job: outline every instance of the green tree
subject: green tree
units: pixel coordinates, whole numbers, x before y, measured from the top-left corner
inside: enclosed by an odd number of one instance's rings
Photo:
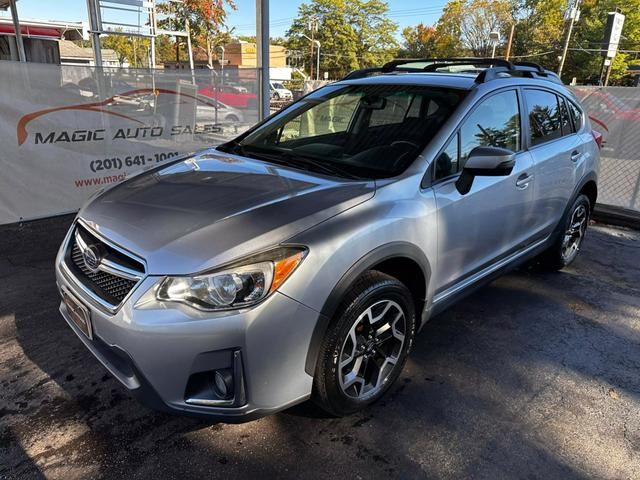
[[[564,24],[564,15],[567,4],[567,0],[520,0],[516,5],[517,11],[516,15],[517,21],[515,28],[512,52],[512,57],[516,59],[520,58],[544,64],[548,68],[556,70],[558,64],[557,57],[562,48]]]
[[[474,56],[487,57],[491,55],[493,43],[490,39],[490,33],[495,31],[500,33],[502,38],[505,37],[513,20],[513,4],[508,0],[471,0],[466,3],[464,13],[460,25],[461,40],[464,47],[470,51]]]
[[[356,41],[356,54],[361,68],[381,65],[392,59],[397,53],[399,46],[394,36],[399,26],[387,17],[388,11],[388,4],[380,0],[353,0],[348,3],[347,19],[354,30]]]
[[[493,43],[490,39],[490,33],[497,30],[503,38],[507,35],[513,19],[515,5],[512,0],[452,0],[446,4],[442,14],[436,25],[435,51],[439,57],[468,55],[480,57],[486,57],[491,55]]]
[[[108,35],[102,38],[101,46],[104,48],[113,49],[117,56],[121,67],[126,63],[135,68],[142,67],[148,67],[149,63],[148,60],[149,56],[150,42],[149,38],[132,37],[121,35]]]
[[[315,56],[311,60],[311,43],[304,35],[318,40],[321,45],[321,61],[320,70],[328,72],[331,78],[339,78],[352,70],[381,64],[393,58],[399,47],[394,36],[398,26],[388,18],[388,5],[380,0],[311,0],[311,2],[300,5],[297,16],[286,35],[288,39],[287,46],[293,56],[301,59],[308,73],[313,60],[315,66]],[[317,31],[311,28],[315,23]]]
[[[466,4],[465,0],[454,0],[448,2],[445,6],[436,26],[435,52],[437,57],[445,57],[460,56],[464,55],[463,46],[461,36],[461,25],[465,10]]]
[[[156,62],[161,64],[173,61],[175,57],[175,41],[170,37],[166,35],[161,35],[156,37],[155,45],[156,51]]]
[[[558,68],[558,58],[562,51],[568,23],[565,19],[567,0],[451,0],[445,5],[442,15],[436,24],[433,37],[429,36],[421,41],[417,37],[428,28],[421,25],[403,30],[404,48],[402,54],[406,56],[422,56],[422,52],[433,52],[433,56],[487,56],[491,54],[490,31],[499,31],[503,40],[496,52],[497,56],[504,56],[511,26],[515,24],[511,58],[515,60],[528,60],[540,63],[553,71]],[[565,65],[563,77],[566,81],[574,76],[581,82],[598,75],[602,65],[601,50],[608,13],[619,8],[626,17],[619,50],[636,50],[640,42],[640,0],[581,0],[581,16],[575,24]],[[611,76],[612,83],[620,82],[627,73],[629,65],[635,60],[631,54],[618,53],[613,62]]]
[[[570,44],[571,49],[567,57],[564,78],[569,79],[576,77],[580,82],[600,73],[602,63],[601,53],[588,50],[601,49],[607,20],[607,13],[619,8],[626,17],[618,50],[636,50],[640,42],[640,0],[583,0],[581,7],[581,15],[579,20],[575,25],[574,32]],[[610,79],[614,84],[622,79],[627,72],[629,63],[634,58],[619,52],[614,60]]]

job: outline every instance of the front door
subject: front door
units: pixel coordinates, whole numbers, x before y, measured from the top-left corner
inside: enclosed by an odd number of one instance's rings
[[[438,256],[435,282],[436,298],[464,280],[473,276],[501,258],[505,257],[527,244],[530,238],[528,225],[531,220],[534,178],[532,157],[529,153],[522,150],[521,120],[518,94],[515,89],[502,91],[482,100],[463,122],[458,131],[436,161],[434,190],[438,212]],[[455,183],[472,149],[480,145],[506,148],[517,153],[515,167],[510,175],[499,177],[476,177],[469,193],[461,195],[456,188]]]

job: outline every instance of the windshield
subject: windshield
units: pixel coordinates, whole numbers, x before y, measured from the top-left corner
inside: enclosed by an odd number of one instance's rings
[[[272,85],[274,89],[285,89],[284,85],[280,83],[273,83]]]
[[[319,90],[303,99],[238,141],[223,145],[220,149],[268,161],[345,177],[377,179],[396,176],[406,169],[434,136],[462,99],[466,92],[454,89],[398,85],[332,85]]]

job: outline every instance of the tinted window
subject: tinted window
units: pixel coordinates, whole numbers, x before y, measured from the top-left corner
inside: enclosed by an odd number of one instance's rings
[[[458,165],[458,172],[464,165],[472,149],[478,146],[492,146],[504,148],[517,152],[520,150],[521,128],[517,93],[513,90],[494,95],[483,101],[464,122],[460,130],[460,153]]]
[[[459,153],[458,142],[459,134],[456,134],[445,149],[438,157],[435,164],[435,178],[438,179],[445,178],[458,172],[458,165]]]
[[[370,118],[370,126],[376,126],[396,124],[402,123],[405,117],[415,95],[405,92],[399,92],[382,98],[385,100],[383,108],[380,108],[372,110]]]
[[[583,114],[581,110],[576,105],[569,101],[567,101],[569,109],[574,125],[575,131],[579,131],[582,127],[583,123]]]
[[[562,135],[568,135],[574,133],[573,124],[568,110],[567,103],[563,97],[558,97],[559,101],[560,111],[560,116]]]
[[[527,106],[530,128],[530,141],[532,146],[556,139],[562,136],[560,111],[558,101],[558,97],[552,93],[540,90],[525,90],[525,98]]]
[[[306,111],[285,124],[280,135],[280,142],[319,136],[346,131],[362,96],[362,93],[347,94],[334,97],[311,108]]]
[[[385,178],[397,175],[407,168],[431,140],[467,93],[466,91],[436,87],[380,84],[376,85],[342,85],[325,87],[280,112],[239,141],[230,142],[218,148],[274,163],[279,163],[326,174],[333,172],[340,176],[353,176],[367,178]]]

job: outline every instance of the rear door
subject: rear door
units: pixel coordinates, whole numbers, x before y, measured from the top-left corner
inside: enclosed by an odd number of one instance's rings
[[[534,197],[535,209],[532,227],[538,237],[548,236],[559,222],[572,195],[576,180],[576,168],[580,164],[583,153],[570,115],[566,98],[550,90],[527,88],[523,90],[528,127],[527,142],[535,164],[535,174]]]
[[[501,91],[483,99],[467,117],[435,162],[434,190],[438,211],[438,266],[435,280],[436,288],[436,300],[444,299],[455,285],[477,274],[499,260],[527,245],[529,241],[534,179],[531,155],[522,148],[521,107],[518,92],[516,88]],[[516,152],[516,164],[510,176],[490,177],[476,177],[471,190],[468,194],[462,195],[457,191],[455,183],[472,149],[479,145],[502,147]]]

